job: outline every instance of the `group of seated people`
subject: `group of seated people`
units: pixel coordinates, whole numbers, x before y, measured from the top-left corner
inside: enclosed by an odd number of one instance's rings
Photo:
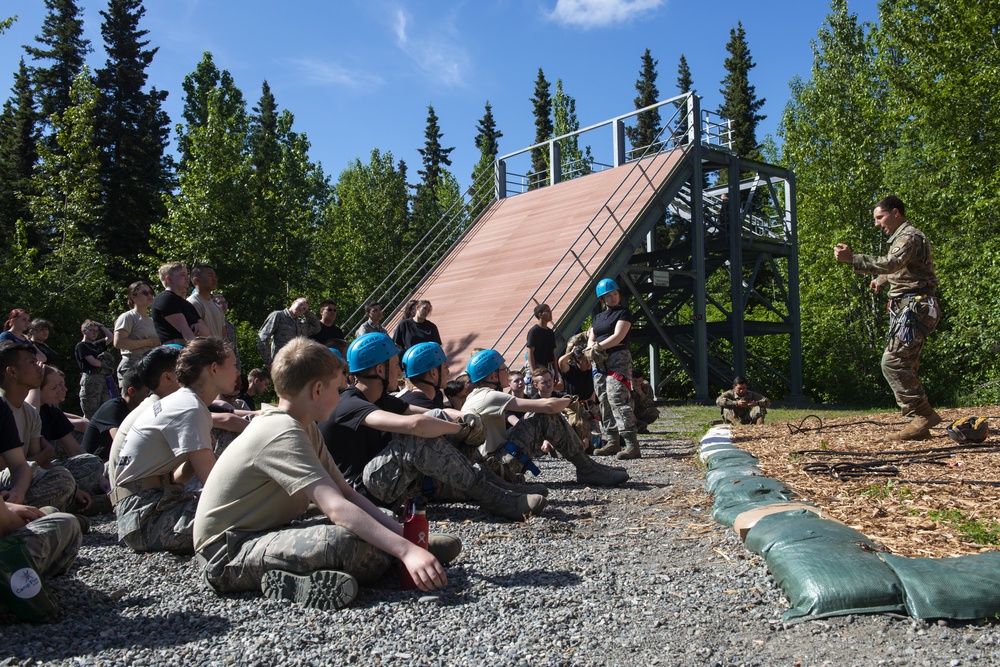
[[[298,335],[274,349],[269,373],[253,371],[248,379],[252,386],[272,384],[278,402],[258,409],[236,396],[240,374],[231,343],[214,335],[150,348],[123,374],[120,396],[103,404],[87,423],[81,438],[64,413],[43,430],[41,412],[58,405],[67,392],[61,372],[40,362],[33,346],[17,342],[0,343],[0,453],[7,468],[0,474],[0,531],[22,538],[42,577],[67,570],[90,524],[79,515],[113,509],[120,541],[134,550],[195,554],[207,583],[219,593],[255,590],[267,596],[325,609],[338,609],[352,602],[360,585],[376,580],[398,561],[423,592],[446,585],[445,566],[459,554],[462,543],[451,535],[431,534],[425,550],[404,539],[396,513],[415,495],[433,502],[469,502],[498,517],[517,520],[544,512],[549,488],[540,483],[525,483],[525,473],[539,471],[532,459],[551,453],[572,464],[578,484],[615,486],[630,479],[626,469],[599,464],[587,454],[589,433],[571,425],[565,414],[576,398],[556,395],[539,374],[535,399],[516,393],[505,359],[493,350],[476,351],[463,374],[452,381],[445,354],[438,342],[417,342],[402,353],[391,337],[378,331],[357,337],[349,346],[341,339],[331,339],[332,347]]]

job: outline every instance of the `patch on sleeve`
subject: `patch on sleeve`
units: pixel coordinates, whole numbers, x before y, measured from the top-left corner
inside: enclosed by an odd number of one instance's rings
[[[893,254],[897,254],[902,251],[903,247],[898,246],[891,249],[891,253]]]

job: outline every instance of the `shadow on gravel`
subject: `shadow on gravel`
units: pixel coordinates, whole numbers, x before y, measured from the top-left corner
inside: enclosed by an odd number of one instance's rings
[[[51,591],[56,599],[59,610],[48,626],[34,626],[21,623],[8,627],[6,623],[14,620],[4,614],[0,618],[3,653],[32,663],[79,658],[107,650],[124,649],[147,649],[175,646],[207,638],[221,636],[229,632],[232,624],[228,618],[189,610],[157,614],[157,599],[150,597],[125,598],[117,602],[113,597],[88,587],[77,578],[63,578],[52,583]],[[67,610],[93,609],[93,616],[100,616],[101,631],[90,633],[82,638],[71,639],[72,635],[58,629],[60,625],[73,626],[79,620]],[[127,616],[122,615],[121,611],[126,608],[134,612]],[[15,632],[23,637],[26,641],[16,641]],[[85,622],[88,627],[93,627],[91,619]],[[143,609],[142,613],[133,613],[139,609]]]
[[[489,576],[480,574],[473,568],[467,566],[466,570],[468,578],[477,578],[488,583],[501,588],[526,587],[560,588],[579,585],[582,581],[582,577],[576,573],[565,570],[554,570],[536,569],[516,571],[511,571],[501,576]]]

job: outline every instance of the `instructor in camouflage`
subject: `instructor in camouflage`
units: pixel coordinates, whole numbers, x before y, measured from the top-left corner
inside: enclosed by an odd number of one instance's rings
[[[905,218],[905,204],[897,196],[889,196],[878,202],[873,209],[874,224],[889,237],[889,250],[886,256],[879,257],[853,253],[849,245],[841,243],[834,248],[836,261],[851,263],[856,274],[876,274],[869,287],[877,293],[887,286],[891,324],[885,351],[882,356],[881,367],[903,415],[912,420],[892,439],[911,440],[928,438],[930,428],[941,422],[941,418],[931,406],[918,376],[921,351],[926,337],[936,329],[941,312],[934,292],[939,283],[935,273],[931,245],[924,234]]]

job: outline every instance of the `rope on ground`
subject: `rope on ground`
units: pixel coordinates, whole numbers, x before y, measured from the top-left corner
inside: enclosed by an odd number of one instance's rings
[[[851,452],[847,451],[814,449],[793,451],[793,455],[822,457],[837,456],[850,456],[855,458],[878,457],[871,460],[857,461],[848,460],[831,462],[814,461],[803,465],[803,471],[812,474],[822,474],[843,481],[861,477],[878,476],[897,476],[901,466],[920,464],[942,465],[956,453],[981,451],[996,448],[997,443],[984,442],[901,451]]]

